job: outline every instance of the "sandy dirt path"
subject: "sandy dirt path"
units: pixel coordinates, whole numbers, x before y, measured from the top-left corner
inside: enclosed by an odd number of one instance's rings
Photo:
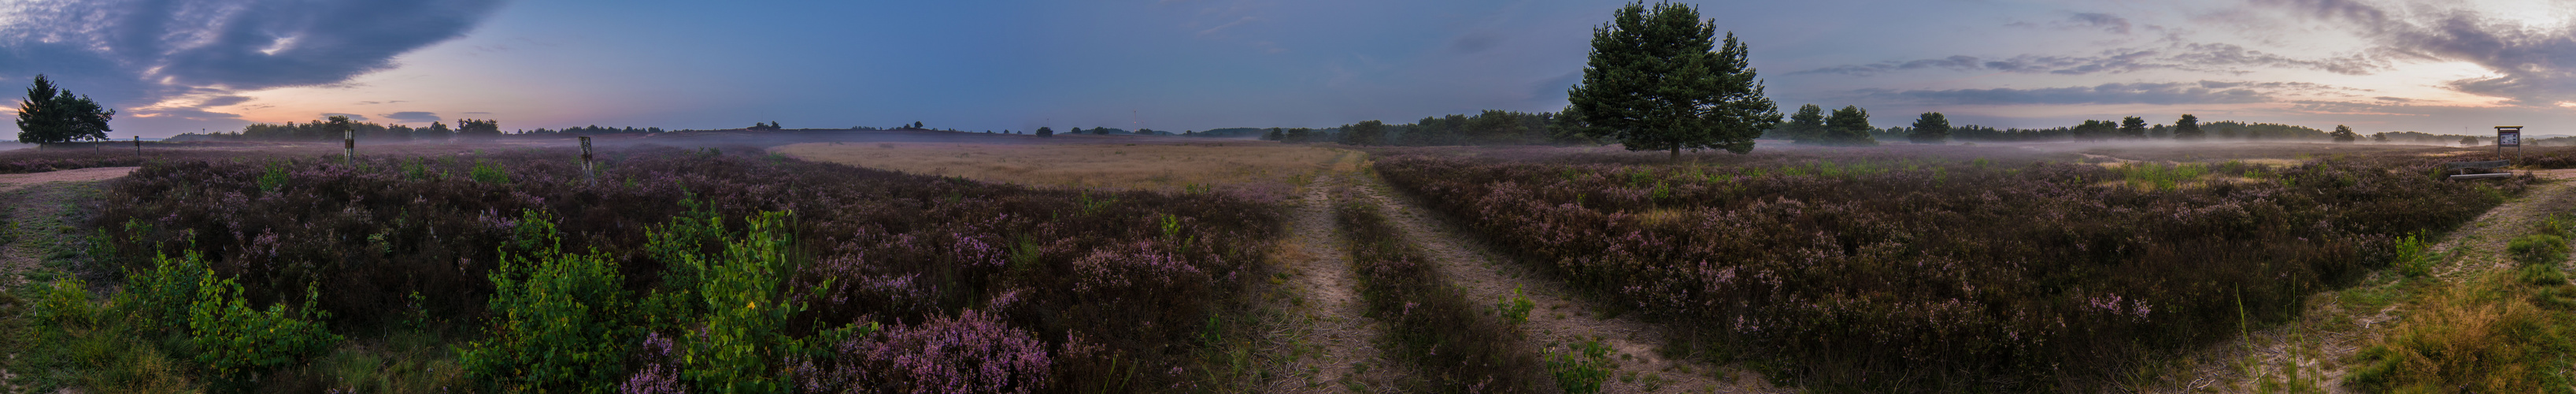
[[[34,185],[53,182],[79,182],[98,181],[125,176],[140,167],[100,167],[35,173],[13,174],[0,174],[0,192],[7,192]]]
[[[1260,391],[1273,393],[1380,392],[1392,390],[1399,378],[1395,365],[1375,345],[1385,325],[1365,316],[1349,254],[1340,242],[1334,214],[1335,201],[1330,190],[1348,179],[1346,172],[1328,169],[1321,171],[1298,198],[1291,223],[1292,236],[1281,259],[1287,287],[1291,292],[1288,325],[1269,347],[1294,354],[1286,364],[1275,366],[1269,385]]]
[[[1533,349],[1597,338],[1615,350],[1618,369],[1602,388],[1603,393],[1687,392],[1692,393],[1751,393],[1790,392],[1795,390],[1774,387],[1756,373],[1731,366],[1714,366],[1691,360],[1667,358],[1655,350],[1669,342],[1670,332],[1659,325],[1643,322],[1633,315],[1602,318],[1603,308],[1575,297],[1561,282],[1546,278],[1530,266],[1513,262],[1498,252],[1465,236],[1467,230],[1451,225],[1371,175],[1354,176],[1364,196],[1379,205],[1407,239],[1429,254],[1441,271],[1474,300],[1489,302],[1506,298],[1517,288],[1538,305],[1523,328],[1534,340]]]
[[[0,174],[0,289],[12,289],[27,284],[26,274],[41,268],[43,258],[53,246],[48,244],[79,235],[65,233],[64,213],[81,194],[75,187],[65,187],[66,183],[93,182],[122,177],[133,171],[137,167],[109,167],[22,174]],[[16,386],[17,374],[0,368],[0,391],[19,392],[24,388]]]

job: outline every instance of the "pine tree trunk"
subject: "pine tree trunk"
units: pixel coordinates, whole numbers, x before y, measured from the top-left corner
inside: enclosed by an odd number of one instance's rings
[[[1675,147],[1670,150],[1669,160],[1678,161],[1679,147]]]

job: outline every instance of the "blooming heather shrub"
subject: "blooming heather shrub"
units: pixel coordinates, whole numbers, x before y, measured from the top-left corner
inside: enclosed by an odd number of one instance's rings
[[[214,273],[238,279],[251,300],[298,299],[304,283],[331,283],[316,304],[343,327],[374,327],[424,315],[431,321],[486,322],[496,288],[488,278],[504,253],[521,253],[532,211],[560,238],[523,246],[560,245],[561,250],[595,250],[636,297],[637,326],[677,341],[690,341],[706,303],[696,292],[710,276],[683,268],[677,250],[721,257],[731,237],[708,237],[741,228],[759,212],[794,210],[797,220],[776,229],[787,238],[776,302],[807,307],[774,322],[788,338],[820,338],[871,322],[921,322],[971,309],[1034,335],[1051,350],[1081,339],[1084,353],[1053,353],[1048,387],[1108,387],[1113,380],[1135,387],[1187,387],[1196,376],[1163,371],[1196,369],[1194,335],[1211,316],[1251,305],[1246,288],[1268,273],[1256,264],[1283,223],[1279,206],[1224,193],[1180,194],[1033,189],[758,156],[758,149],[693,150],[651,148],[602,151],[598,183],[585,182],[573,151],[527,149],[419,157],[360,157],[353,166],[333,156],[161,162],[147,165],[103,192],[93,224],[129,230],[107,232],[107,263],[148,270],[153,255],[196,251]],[[469,175],[478,160],[509,174],[508,184],[473,181]],[[291,180],[264,191],[256,181],[273,162]],[[767,371],[785,382],[791,352],[771,352]],[[1101,267],[1144,267],[1196,275],[1153,277]],[[1165,237],[1165,214],[1179,238]]]
[[[2446,231],[2520,190],[2522,179],[2495,183],[2454,183],[2423,175],[2439,161],[2420,159],[2333,159],[2284,168],[2224,164],[2190,169],[2196,180],[2160,169],[2149,188],[2126,187],[2131,175],[2098,166],[2036,162],[2012,167],[1977,161],[1864,155],[1856,158],[1774,156],[1739,159],[1717,166],[1664,163],[1634,165],[1385,152],[1374,164],[1385,179],[1462,220],[1505,249],[1560,271],[1571,281],[1751,355],[1785,361],[1776,373],[1824,390],[1851,384],[1853,389],[2007,387],[2037,391],[2066,381],[2057,374],[2094,378],[2149,348],[2185,347],[2230,335],[2242,316],[2273,322],[2296,310],[2302,296],[2349,280],[2391,261],[2390,241],[2400,234]]]
[[[1047,345],[1025,330],[1009,326],[993,315],[969,309],[954,317],[936,317],[917,325],[897,327],[877,335],[851,338],[836,347],[836,356],[845,362],[835,369],[819,371],[805,380],[805,392],[847,393],[891,392],[914,393],[1031,393],[1048,389],[1051,363]]]

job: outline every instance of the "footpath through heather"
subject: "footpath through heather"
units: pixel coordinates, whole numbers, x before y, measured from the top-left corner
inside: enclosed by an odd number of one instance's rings
[[[2346,393],[2359,391],[2344,385],[2344,378],[2360,366],[2356,355],[2374,339],[2390,333],[2410,312],[2411,301],[2427,296],[2418,292],[2463,284],[2487,274],[2514,267],[2506,250],[2510,239],[2539,232],[2543,219],[2552,214],[2576,212],[2576,170],[2545,170],[2532,173],[2545,181],[2457,228],[2427,248],[2431,256],[2446,256],[2432,268],[2433,285],[2408,285],[2393,269],[2379,271],[2350,288],[2313,294],[2297,320],[2267,328],[2249,330],[2239,338],[2184,353],[2171,360],[2144,363],[2135,378],[2118,391],[2174,393],[2231,392],[2297,392]]]
[[[1428,253],[1438,269],[1471,299],[1490,303],[1510,297],[1516,288],[1538,305],[1522,328],[1534,342],[1530,347],[1564,349],[1563,345],[1595,338],[1613,349],[1616,370],[1601,388],[1604,393],[1690,392],[1751,393],[1795,391],[1772,386],[1760,374],[1734,366],[1723,366],[1664,356],[1659,350],[1670,342],[1672,334],[1661,326],[1642,321],[1632,314],[1623,316],[1579,297],[1562,283],[1479,242],[1463,230],[1395,191],[1369,171],[1350,177],[1368,202],[1377,204],[1409,241]]]
[[[1331,167],[1319,170],[1297,199],[1290,223],[1292,236],[1280,248],[1279,259],[1285,283],[1287,317],[1269,320],[1278,326],[1265,328],[1271,341],[1264,350],[1283,357],[1284,362],[1273,365],[1268,383],[1259,391],[1277,393],[1371,392],[1389,391],[1400,377],[1395,367],[1374,344],[1386,325],[1365,316],[1349,254],[1340,241],[1331,190],[1349,180],[1347,163],[1356,160],[1356,153],[1347,153]]]
[[[121,177],[133,171],[137,167],[113,167],[69,170],[22,174],[0,174],[0,290],[10,290],[30,282],[29,275],[50,270],[43,265],[48,257],[70,248],[77,248],[83,234],[73,229],[70,222],[77,219],[75,203],[99,181]],[[0,392],[20,392],[15,371],[0,369]],[[4,356],[14,359],[17,355],[9,354]]]

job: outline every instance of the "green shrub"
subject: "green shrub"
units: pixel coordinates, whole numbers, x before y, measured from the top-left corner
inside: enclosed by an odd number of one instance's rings
[[[1598,392],[1611,374],[1612,366],[1608,347],[1595,338],[1578,343],[1566,345],[1564,351],[1549,349],[1546,356],[1547,369],[1565,392],[1578,394]]]
[[[65,279],[42,285],[40,296],[29,315],[37,321],[77,327],[88,327],[96,324],[97,307],[90,301],[86,283],[78,279]]]
[[[679,265],[701,274],[696,290],[705,311],[701,334],[688,338],[681,376],[703,390],[727,392],[786,392],[790,385],[773,370],[783,351],[799,348],[799,342],[787,337],[781,329],[790,315],[802,310],[802,306],[783,303],[782,285],[788,273],[789,231],[789,213],[767,212],[749,221],[747,234],[729,244],[724,254],[714,258],[683,254]]]
[[[1525,296],[1520,287],[1515,287],[1512,294],[1499,302],[1494,306],[1504,321],[1512,325],[1519,325],[1527,322],[1530,312],[1534,309],[1535,305],[1533,301]]]
[[[2508,252],[2516,260],[2525,264],[2552,264],[2565,261],[2569,252],[2568,245],[2566,239],[2558,236],[2543,234],[2534,234],[2515,239],[2508,243]]]
[[[2396,257],[2393,265],[2397,268],[2399,273],[2407,277],[2419,278],[2429,276],[2436,260],[2428,250],[2428,245],[2420,236],[2410,235],[2400,237],[2394,241],[2394,250]]]
[[[493,317],[490,338],[475,342],[459,356],[470,374],[515,389],[546,391],[599,391],[609,389],[608,384],[622,377],[629,342],[636,333],[620,318],[630,305],[617,266],[604,255],[575,255],[546,249],[529,258],[504,255],[498,268],[488,276],[496,291],[488,301]]]
[[[342,338],[328,332],[319,319],[327,318],[327,313],[318,312],[313,303],[318,297],[318,288],[308,285],[305,305],[290,312],[284,303],[273,304],[265,311],[252,308],[243,295],[242,287],[231,278],[217,278],[208,270],[197,287],[198,292],[189,309],[189,336],[197,351],[196,360],[219,380],[233,384],[246,383],[259,374],[285,366],[298,364],[329,349]]]
[[[266,165],[265,169],[257,179],[257,182],[260,189],[266,191],[276,191],[283,187],[289,180],[289,176],[285,168],[277,163],[271,162]]]
[[[192,250],[177,258],[172,258],[166,255],[155,255],[149,268],[128,273],[126,287],[118,296],[117,306],[142,316],[146,327],[153,329],[181,328],[188,320],[202,283],[212,280],[212,273],[203,259]]]
[[[481,183],[504,184],[513,183],[509,173],[504,167],[497,163],[488,162],[478,159],[469,172],[469,179]]]

